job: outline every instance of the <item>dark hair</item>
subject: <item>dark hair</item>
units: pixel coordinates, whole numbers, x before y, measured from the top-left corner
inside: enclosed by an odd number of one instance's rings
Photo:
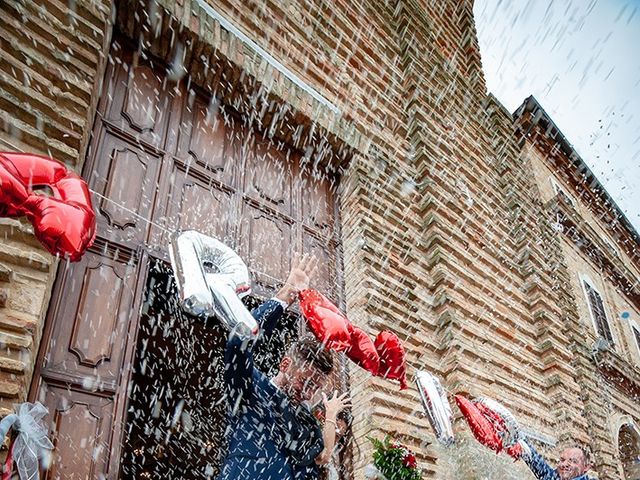
[[[287,352],[287,356],[294,358],[303,362],[308,362],[317,369],[326,374],[331,373],[334,364],[333,357],[330,351],[325,349],[313,337],[305,336],[292,343]]]
[[[361,451],[359,445],[354,441],[353,430],[353,416],[350,410],[341,410],[337,416],[337,420],[341,420],[345,422],[346,427],[343,433],[336,443],[337,450],[339,457],[339,462],[338,469],[340,474],[340,478],[351,478],[354,463],[361,457]]]
[[[346,428],[337,443],[340,448],[346,448],[350,442],[353,435],[352,430],[353,416],[349,410],[342,410],[337,414],[336,420],[341,420],[346,424]]]

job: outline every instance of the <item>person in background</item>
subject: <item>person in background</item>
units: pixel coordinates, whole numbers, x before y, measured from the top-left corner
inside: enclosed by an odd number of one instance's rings
[[[327,475],[325,480],[339,480],[346,477],[347,471],[347,467],[344,463],[344,455],[348,450],[353,439],[352,426],[353,419],[350,411],[345,409],[338,414],[336,420],[336,444],[329,461],[326,466]]]
[[[562,451],[557,468],[552,468],[536,450],[527,441],[521,441],[523,452],[520,457],[527,465],[535,476],[537,480],[592,480],[587,474],[590,468],[590,461],[588,452],[585,448],[578,446],[567,448]]]

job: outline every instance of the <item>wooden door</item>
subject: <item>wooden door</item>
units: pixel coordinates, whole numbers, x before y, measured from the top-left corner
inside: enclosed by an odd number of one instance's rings
[[[111,61],[107,69],[105,87],[100,102],[83,174],[94,192],[93,201],[97,216],[98,236],[94,245],[77,264],[61,264],[53,291],[31,389],[30,397],[41,401],[48,407],[51,435],[55,448],[53,463],[44,478],[69,479],[115,478],[119,467],[120,441],[127,399],[126,390],[128,373],[133,357],[139,312],[148,266],[148,257],[145,251],[161,167],[167,155],[164,146],[170,111],[166,106],[173,101],[174,94],[154,71],[153,65],[141,63],[132,67],[133,54],[114,43]]]
[[[170,232],[182,229],[195,229],[222,239],[238,251],[250,267],[255,295],[260,298],[270,296],[287,275],[293,251],[313,253],[321,258],[321,270],[316,286],[337,301],[340,293],[336,279],[339,270],[334,178],[309,168],[298,152],[272,142],[242,123],[240,115],[185,82],[176,85],[165,78],[166,67],[150,59],[137,58],[124,41],[117,40],[113,43],[91,142],[83,174],[95,194],[93,200],[98,216],[98,241],[79,263],[61,265],[53,293],[31,389],[31,399],[39,399],[49,408],[51,433],[55,446],[54,461],[45,478],[54,479],[118,478],[121,461],[121,445],[125,429],[134,368],[144,361],[136,349],[140,320],[149,320],[140,309],[160,266],[168,260],[167,245]]]

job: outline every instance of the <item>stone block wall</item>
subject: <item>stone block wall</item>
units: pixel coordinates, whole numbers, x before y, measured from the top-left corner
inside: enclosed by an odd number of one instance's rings
[[[582,334],[561,245],[543,204],[529,161],[522,156],[511,115],[485,89],[470,0],[334,1],[298,0],[210,1],[212,7],[337,108],[337,114],[310,97],[211,18],[198,0],[116,1],[78,0],[69,7],[66,2],[51,0],[45,8],[29,0],[7,0],[0,10],[9,19],[0,28],[0,148],[47,153],[79,170],[85,155],[113,30],[139,44],[141,55],[148,51],[178,69],[185,69],[201,87],[226,84],[218,96],[241,111],[265,107],[253,120],[281,128],[276,134],[295,139],[298,131],[282,132],[286,123],[299,125],[314,145],[332,141],[342,153],[340,195],[345,306],[351,320],[373,335],[384,328],[396,332],[405,343],[410,379],[417,369],[426,369],[441,377],[449,391],[495,397],[512,409],[527,427],[564,445],[576,440],[612,443],[605,423],[612,410],[599,394],[588,350],[577,340]],[[25,399],[57,263],[40,248],[23,221],[1,219],[0,224],[0,407]],[[415,389],[399,393],[396,385],[352,369],[350,380],[356,411],[355,432],[361,451],[357,472],[371,454],[364,436],[390,433],[417,451],[427,478],[443,478],[447,465],[425,418]],[[615,451],[604,447],[597,458],[602,479],[615,467]],[[469,431],[457,415],[456,428],[464,438]]]

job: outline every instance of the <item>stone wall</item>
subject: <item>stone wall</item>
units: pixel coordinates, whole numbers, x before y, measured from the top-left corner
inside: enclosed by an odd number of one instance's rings
[[[216,94],[240,110],[256,108],[247,99],[264,104],[263,115],[252,119],[265,125],[284,125],[284,119],[302,126],[307,139],[329,142],[341,158],[340,208],[346,309],[351,320],[373,335],[383,328],[397,332],[406,347],[410,379],[417,369],[427,369],[441,378],[449,391],[496,398],[513,410],[526,427],[565,446],[577,439],[593,445],[601,479],[617,471],[616,452],[607,421],[617,411],[636,416],[619,391],[602,396],[571,281],[573,268],[546,208],[543,185],[535,181],[532,160],[522,153],[511,114],[485,89],[470,0],[336,1],[270,0],[210,2],[218,12],[337,108],[338,114],[317,101],[227,31],[197,0],[117,1],[113,17],[109,2],[77,0],[70,9],[65,2],[51,1],[45,9],[30,1],[8,0],[0,8],[7,17],[0,36],[0,143],[3,149],[46,152],[80,170],[88,142],[112,30],[135,41],[140,48],[189,73],[199,86],[228,85]],[[38,246],[24,221],[2,219],[0,225],[0,335],[2,339],[0,395],[2,408],[25,398],[57,263]],[[390,433],[416,451],[427,478],[444,478],[454,459],[437,446],[414,388],[399,393],[396,385],[352,369],[350,381],[356,412],[355,432],[361,451],[356,472],[371,456],[365,436]],[[476,465],[475,475],[489,475],[498,466],[489,459]],[[470,434],[458,414],[455,428],[463,438]]]
[[[3,19],[0,29],[0,151],[24,151],[53,156],[77,171],[81,170],[98,99],[111,29],[111,12],[108,0],[77,0],[70,9],[68,2],[39,2],[8,0],[0,3],[0,15]],[[33,236],[31,226],[23,219],[0,219],[0,414],[6,413],[12,405],[26,399],[58,261],[43,250]]]

